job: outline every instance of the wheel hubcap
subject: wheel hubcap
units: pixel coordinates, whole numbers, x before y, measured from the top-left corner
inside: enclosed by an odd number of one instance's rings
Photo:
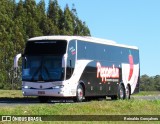
[[[129,98],[129,90],[127,86],[126,91],[126,98]]]
[[[78,89],[78,95],[79,99],[82,99],[83,97],[83,93],[82,89]]]
[[[123,89],[120,89],[120,98],[123,98]]]

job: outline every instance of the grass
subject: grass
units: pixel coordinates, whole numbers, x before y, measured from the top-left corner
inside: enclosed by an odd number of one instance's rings
[[[23,98],[23,95],[21,90],[0,90],[0,98],[5,98],[3,97],[8,98],[13,98],[18,97],[19,98]]]
[[[45,115],[122,115],[120,114],[129,115],[160,115],[160,100],[149,101],[143,100],[118,100],[116,101],[95,101],[80,103],[59,103],[53,104],[55,103],[45,104],[33,104],[29,105],[27,104],[21,105],[5,106],[1,106],[0,109],[0,115]]]
[[[160,95],[160,91],[141,91],[138,93],[133,95],[136,96],[149,96],[156,95]]]
[[[95,101],[79,103],[70,103],[42,104],[34,104],[30,105],[26,104],[22,105],[4,106],[1,106],[0,109],[0,115],[46,115],[160,115],[160,100],[149,101],[143,100],[119,100],[115,101]],[[75,123],[92,123],[94,123],[88,121],[80,122],[81,121]],[[56,123],[66,123],[65,121],[57,122],[56,120]],[[105,121],[101,122],[93,122],[95,123],[106,123]],[[108,122],[111,123],[119,123],[119,121],[115,122]],[[134,123],[132,122],[128,122],[128,121],[124,123]],[[70,123],[69,120],[67,123]],[[47,123],[51,123],[49,122],[44,122]],[[141,122],[142,124],[145,122]],[[156,122],[155,122],[153,123],[158,123]],[[73,123],[74,123],[76,122],[72,122]]]
[[[53,103],[39,104],[41,103],[28,104],[14,105],[0,106],[0,115],[160,115],[160,100],[142,100],[132,99],[130,100],[117,100],[113,101],[109,100],[99,101],[95,101],[79,103]],[[21,91],[0,90],[0,98],[7,98],[11,97],[12,98],[16,98],[18,97],[23,98],[22,93]],[[159,95],[159,92],[139,92],[141,93],[135,95]],[[122,123],[132,124],[134,122],[119,122]],[[75,122],[78,123],[93,123],[91,122]],[[118,122],[106,122],[109,123],[120,123]],[[44,122],[47,123],[53,123],[51,122]],[[62,123],[66,123],[66,122],[59,122]],[[107,123],[105,122],[99,122],[102,123]],[[142,124],[146,122],[141,122]],[[96,123],[100,123],[98,122],[93,122]],[[68,122],[67,123],[71,123],[72,122]],[[156,123],[158,122],[153,122]]]

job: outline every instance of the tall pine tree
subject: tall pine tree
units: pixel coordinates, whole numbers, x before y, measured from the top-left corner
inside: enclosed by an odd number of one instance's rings
[[[41,1],[37,4],[35,0],[21,0],[17,3],[13,0],[0,0],[0,88],[10,89],[12,85],[13,81],[13,62],[14,56],[18,53],[22,53],[24,49],[27,39],[31,37],[46,35],[90,35],[89,29],[88,28],[85,23],[80,20],[77,15],[77,13],[75,7],[70,10],[67,4],[63,11],[59,5],[57,0],[50,0],[49,3],[48,8],[46,11],[45,4],[45,0],[39,0]]]
[[[67,4],[64,10],[64,34],[69,35],[73,35],[74,29],[74,21],[72,17],[72,14]]]

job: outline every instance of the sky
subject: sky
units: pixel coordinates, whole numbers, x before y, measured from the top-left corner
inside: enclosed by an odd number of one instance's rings
[[[140,52],[140,71],[141,75],[146,74],[150,76],[160,75],[160,0],[57,0],[62,10],[68,4],[71,9],[73,3],[74,4],[78,14],[78,17],[83,21],[85,21],[91,32],[91,35],[94,37],[107,39],[115,41],[118,43],[123,44],[137,46]],[[45,0],[46,8],[50,0]],[[40,0],[36,0],[37,4]]]

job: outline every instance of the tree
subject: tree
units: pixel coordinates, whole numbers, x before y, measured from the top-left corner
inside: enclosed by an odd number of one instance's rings
[[[50,0],[49,2],[49,6],[47,14],[49,18],[53,21],[55,25],[58,25],[59,23],[59,16],[60,18],[59,13],[60,8],[57,1],[58,0]]]
[[[26,26],[26,34],[28,35],[28,39],[29,38],[36,36],[40,36],[43,35],[42,32],[39,27],[38,24],[37,8],[35,0],[26,0],[24,4],[24,6],[26,10],[27,14],[26,19],[26,24],[25,22]]]
[[[58,26],[59,32],[60,35],[64,35],[65,30],[64,25],[64,21],[65,23],[64,18],[64,13],[61,8],[60,10],[59,8],[59,22]]]
[[[160,91],[160,75],[156,75],[154,78],[155,82],[155,86],[156,90]]]
[[[78,18],[77,11],[74,4],[73,3],[72,8],[71,14],[73,22],[74,32],[73,34],[75,35],[86,36],[90,36],[90,32],[88,27],[87,27],[85,22],[83,22]]]
[[[0,72],[0,78],[1,76],[0,82],[5,82],[5,86],[3,83],[4,88],[6,85],[10,85],[11,81],[10,83],[11,76],[10,78],[10,73],[12,69],[12,64],[10,63],[13,63],[12,59],[14,52],[14,46],[13,41],[12,43],[14,28],[13,30],[14,24],[14,20],[13,22],[14,17],[15,5],[15,1],[13,0],[1,0],[0,3],[1,7],[0,8],[0,23],[1,21],[0,30],[0,46],[1,52],[0,57],[1,55],[0,67],[1,65]]]
[[[67,4],[64,10],[64,34],[67,35],[73,35],[74,29],[74,23],[73,25],[74,19],[73,21],[71,10],[70,12],[69,8]]]
[[[60,8],[58,4],[57,0],[50,0],[49,3],[49,5],[47,13],[48,18],[52,20],[50,21],[54,21],[53,22],[54,27],[53,25],[54,28],[54,34],[59,34],[59,28],[58,30],[59,21],[60,15],[59,17],[59,12]]]
[[[160,88],[160,76],[158,75],[149,77],[148,75],[142,75],[140,79],[140,90],[145,91],[153,91],[158,90],[159,92]]]
[[[19,0],[18,4],[15,1],[17,0],[0,0],[0,59],[0,88],[11,89],[11,88],[13,81],[13,60],[15,55],[19,53],[23,53],[25,44],[28,38],[37,36],[46,35],[88,35],[87,27],[85,23],[84,23],[78,18],[77,13],[75,8],[74,6],[75,11],[69,9],[68,5],[67,4],[63,12],[59,5],[57,0],[51,0],[49,1],[49,5],[47,10],[46,12],[45,4],[45,0],[40,0],[40,1],[37,5],[35,0]]]

